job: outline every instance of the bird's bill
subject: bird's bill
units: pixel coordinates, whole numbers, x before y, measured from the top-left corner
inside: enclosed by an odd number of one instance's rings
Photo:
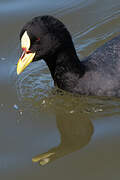
[[[27,32],[26,30],[22,36],[21,41],[21,45],[23,52],[18,62],[17,67],[17,75],[18,75],[32,62],[35,55],[35,53],[30,52],[29,47],[30,49],[31,43],[31,41]]]
[[[17,75],[19,75],[28,65],[32,62],[35,55],[35,53],[26,53],[24,50],[23,53],[19,60],[17,64]]]

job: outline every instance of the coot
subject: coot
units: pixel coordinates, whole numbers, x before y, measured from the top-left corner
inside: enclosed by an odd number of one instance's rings
[[[32,62],[37,61],[43,59],[47,64],[54,82],[59,88],[72,93],[78,94],[104,96],[120,96],[120,89],[119,91],[120,85],[120,36],[118,36],[109,41],[99,48],[97,49],[90,55],[81,61],[78,58],[71,36],[69,32],[63,23],[59,20],[49,15],[44,15],[46,16],[41,16],[33,18],[33,19],[24,25],[20,33],[21,46],[23,51],[22,55],[18,62],[17,67],[17,74],[19,74]]]

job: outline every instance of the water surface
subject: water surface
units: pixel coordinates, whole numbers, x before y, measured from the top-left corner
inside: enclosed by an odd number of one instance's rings
[[[114,0],[64,0],[60,1],[56,0],[51,1],[45,0],[42,2],[37,0],[7,1],[0,1],[0,20],[1,24],[0,29],[0,140],[1,144],[0,149],[0,179],[7,179],[9,178],[14,180],[25,179],[61,179],[88,179],[92,180],[107,179],[111,180],[120,178],[120,162],[119,158],[120,146],[119,140],[120,136],[120,98],[74,96],[68,93],[62,92],[57,95],[53,82],[46,64],[42,61],[34,63],[27,68],[18,78],[16,74],[16,64],[21,53],[20,49],[19,34],[21,27],[29,20],[35,16],[46,14],[50,14],[55,16],[65,23],[72,35],[78,55],[81,59],[89,54],[105,42],[120,33],[120,0]]]

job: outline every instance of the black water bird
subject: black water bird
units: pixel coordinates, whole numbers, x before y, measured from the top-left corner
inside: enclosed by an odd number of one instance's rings
[[[120,36],[118,36],[109,41],[102,46],[96,50],[90,55],[81,61],[79,60],[70,34],[64,24],[57,19],[48,15],[44,15],[46,16],[41,16],[33,18],[33,19],[24,25],[22,29],[20,34],[21,44],[23,52],[21,57],[18,62],[17,69],[17,74],[20,74],[31,62],[36,61],[42,59],[46,62],[50,71],[55,84],[61,89],[73,93],[89,95],[108,96],[120,96],[120,40]]]

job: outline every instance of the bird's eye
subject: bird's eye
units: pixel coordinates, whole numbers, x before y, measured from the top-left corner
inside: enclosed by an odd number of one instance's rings
[[[40,38],[38,38],[37,37],[36,42],[39,42],[40,40]]]
[[[39,42],[40,40],[40,38],[36,38],[35,36],[32,36],[31,41],[31,46],[35,43]]]

